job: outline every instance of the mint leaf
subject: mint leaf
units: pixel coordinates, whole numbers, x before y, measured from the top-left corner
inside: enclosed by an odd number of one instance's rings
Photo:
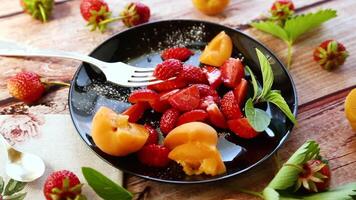
[[[264,111],[260,109],[256,108],[254,108],[253,103],[251,98],[249,98],[246,103],[245,106],[245,114],[249,122],[254,129],[255,131],[260,132],[264,131],[267,128],[271,121],[271,117]]]
[[[0,195],[2,194],[4,187],[4,183],[5,185],[4,180],[1,176],[0,179]]]
[[[318,156],[320,151],[319,146],[315,141],[308,141],[299,148],[288,160],[278,172],[269,184],[268,187],[272,188],[276,190],[284,190],[289,188],[293,186],[297,181],[299,173],[301,172],[296,166],[302,167],[303,164],[309,160],[310,160]]]
[[[268,94],[271,89],[274,79],[274,77],[272,69],[270,64],[267,58],[260,50],[256,48],[256,52],[259,60],[261,70],[263,79],[263,87],[260,95],[259,98],[263,98]]]
[[[132,194],[125,189],[114,182],[99,172],[94,169],[87,167],[82,167],[82,172],[89,185],[98,195],[99,196],[105,200],[111,200],[115,199],[126,200],[131,200],[133,196],[132,195]]]
[[[9,196],[18,192],[22,190],[23,190],[26,185],[26,183],[17,181],[12,179],[10,179],[5,188],[4,196],[5,194],[5,196]]]
[[[291,111],[287,103],[283,97],[280,93],[279,91],[273,90],[272,90],[264,97],[264,101],[266,101],[270,102],[274,104],[280,109],[281,109],[284,114],[291,120],[293,124],[297,124],[297,121],[295,117]]]
[[[270,21],[264,21],[266,22],[260,21],[262,22],[255,22],[251,23],[251,26],[265,32],[270,34],[281,39],[286,42],[290,41],[289,40],[289,37],[287,32],[280,26],[275,23],[276,22]]]
[[[321,25],[323,23],[337,16],[337,14],[336,10],[328,9],[324,10],[319,10],[319,11],[315,13],[311,13],[304,15],[300,15],[292,18],[286,21],[284,28],[284,29],[288,34],[289,36],[288,41],[289,41],[293,43],[296,39],[304,33],[316,27]]]
[[[257,95],[261,94],[260,93],[259,85],[258,84],[256,80],[256,78],[251,69],[247,66],[245,66],[246,71],[247,70],[251,77],[251,81],[253,86],[254,92],[252,99],[253,102],[256,99]]]
[[[26,193],[19,193],[9,196],[4,197],[4,200],[22,200],[26,197]]]

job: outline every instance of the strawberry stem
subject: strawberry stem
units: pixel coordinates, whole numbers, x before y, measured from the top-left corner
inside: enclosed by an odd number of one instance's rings
[[[237,191],[247,194],[252,195],[258,197],[262,199],[264,199],[264,197],[260,192],[256,192],[254,191],[248,190],[241,188],[236,188]]]
[[[100,22],[99,25],[105,25],[112,22],[124,19],[135,15],[128,15],[126,16],[122,16],[111,18],[106,19]]]
[[[47,81],[43,82],[43,83],[49,86],[57,86],[70,87],[70,84],[68,83],[57,81]]]
[[[288,42],[287,45],[288,45],[288,49],[287,62],[287,68],[290,69],[292,61],[292,47],[293,43],[292,42]]]
[[[42,3],[39,3],[38,6],[39,9],[41,14],[42,20],[44,22],[48,21],[47,20],[47,15],[43,6]]]

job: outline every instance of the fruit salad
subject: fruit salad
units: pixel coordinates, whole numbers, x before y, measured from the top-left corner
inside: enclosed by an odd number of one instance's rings
[[[92,135],[95,143],[102,151],[115,156],[124,156],[136,152],[138,160],[143,164],[152,167],[163,168],[168,166],[170,162],[175,162],[182,166],[183,171],[188,175],[195,175],[204,174],[213,176],[222,174],[227,171],[221,155],[217,147],[218,139],[217,130],[231,133],[243,140],[253,139],[260,134],[250,123],[243,111],[249,89],[249,84],[245,77],[245,67],[241,59],[231,57],[233,45],[232,40],[225,32],[221,32],[212,39],[203,51],[200,57],[200,67],[185,63],[195,52],[185,47],[176,47],[163,50],[161,54],[162,62],[157,65],[153,75],[163,82],[143,88],[133,90],[127,99],[131,105],[125,111],[119,114],[105,107],[99,109],[93,120]],[[148,124],[140,125],[145,112],[160,113],[159,125],[155,126]]]

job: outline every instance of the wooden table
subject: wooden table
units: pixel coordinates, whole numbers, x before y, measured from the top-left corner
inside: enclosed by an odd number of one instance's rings
[[[313,11],[323,8],[336,8],[339,16],[305,35],[296,42],[294,49],[294,62],[290,71],[297,87],[299,103],[299,111],[298,115],[299,125],[293,131],[290,137],[280,150],[280,155],[283,160],[290,156],[299,146],[309,139],[313,139],[320,143],[323,155],[330,160],[333,175],[332,186],[338,185],[356,180],[356,139],[355,134],[345,119],[343,106],[345,97],[350,90],[356,86],[356,70],[353,65],[356,61],[356,34],[354,35],[356,15],[356,2],[352,0],[313,0],[309,1],[299,0],[294,0],[298,13]],[[15,14],[0,18],[0,39],[9,39],[41,48],[54,48],[71,51],[76,51],[87,54],[96,46],[111,35],[125,29],[123,25],[119,23],[114,24],[111,30],[103,34],[89,31],[79,13],[79,0],[68,1],[56,5],[53,18],[49,23],[43,24],[32,19],[27,15],[19,12],[18,1],[8,0],[2,0],[0,15],[4,15],[15,12]],[[30,107],[10,97],[6,88],[6,79],[23,70],[34,71],[45,77],[56,80],[70,81],[80,62],[64,60],[34,58],[0,58],[0,114],[26,114],[30,113],[38,115],[51,114],[69,114],[67,102],[68,89],[64,88],[49,91],[39,104]],[[242,186],[249,189],[261,190],[273,177],[275,165],[269,160],[243,175],[232,178],[224,182],[201,185],[191,185],[183,186],[158,183],[131,176],[126,176],[125,185],[129,190],[140,195],[136,195],[136,199],[206,199],[254,199],[253,197],[239,193],[231,186]],[[206,16],[196,11],[189,0],[172,1],[160,0],[146,0],[142,1],[151,7],[152,15],[152,20],[184,18],[205,20],[219,23],[228,26],[239,29],[264,43],[284,61],[286,61],[286,47],[280,40],[244,25],[262,14],[266,14],[273,0],[232,0],[229,6],[223,14],[213,17]],[[322,70],[312,59],[312,51],[321,41],[331,38],[337,39],[344,43],[351,55],[340,69],[330,72]],[[121,1],[107,0],[113,11],[117,13],[129,0]]]

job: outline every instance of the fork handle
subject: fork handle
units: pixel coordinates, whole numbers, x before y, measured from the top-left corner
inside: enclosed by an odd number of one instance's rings
[[[4,41],[0,41],[0,56],[5,56],[26,57],[51,57],[62,58],[73,59],[89,63],[94,65],[98,67],[99,68],[103,67],[104,62],[89,56],[82,54],[81,54],[74,52],[69,52],[57,50],[41,50],[28,47],[19,45],[15,43]]]

